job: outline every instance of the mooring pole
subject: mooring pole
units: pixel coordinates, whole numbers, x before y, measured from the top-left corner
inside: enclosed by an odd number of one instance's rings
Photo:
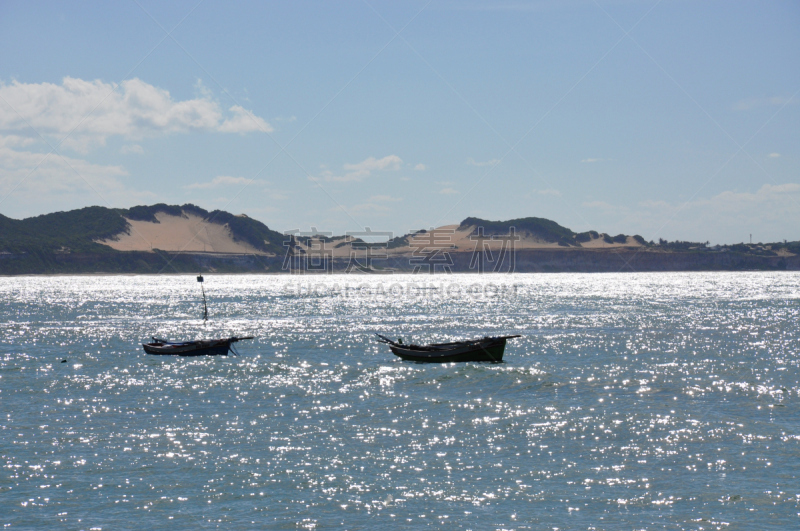
[[[206,300],[203,284],[204,280],[202,275],[198,275],[197,277],[197,281],[201,284],[201,288],[203,296],[204,312],[203,319],[206,320],[208,319],[208,316]]]

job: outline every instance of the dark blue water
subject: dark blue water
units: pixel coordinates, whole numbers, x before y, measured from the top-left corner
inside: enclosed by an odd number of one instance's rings
[[[696,274],[327,277],[207,276],[211,320],[203,325],[196,279],[186,276],[25,277],[0,279],[0,519],[5,529],[246,528],[299,529],[433,528],[454,529],[800,529],[800,275],[793,273],[704,273]],[[422,365],[400,361],[373,339],[374,331],[416,342],[501,334],[524,334],[508,344],[505,364]],[[238,344],[241,357],[165,358],[144,355],[139,343],[153,335],[180,339],[248,334],[258,339]]]

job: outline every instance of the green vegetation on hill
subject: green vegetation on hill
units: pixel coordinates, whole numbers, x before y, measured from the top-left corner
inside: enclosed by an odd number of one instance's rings
[[[771,257],[770,256],[778,256],[778,251],[786,251],[796,255],[800,254],[800,241],[771,243],[766,244],[758,243],[744,243],[710,246],[710,242],[696,242],[675,240],[671,242],[660,238],[657,244],[652,242],[648,245],[657,249],[673,252],[710,253],[734,253],[742,255]]]
[[[580,243],[584,243],[600,237],[599,233],[593,230],[585,232],[576,234],[575,236],[575,240]]]
[[[15,252],[37,250],[52,252],[66,250],[81,252],[98,252],[111,251],[108,247],[93,242],[97,240],[109,238],[126,230],[128,224],[116,210],[96,206],[65,212],[58,212],[20,220],[15,220],[3,216],[0,220],[0,251]]]
[[[576,245],[575,232],[551,220],[534,217],[523,218],[506,221],[492,221],[469,217],[461,222],[459,228],[463,230],[469,227],[483,227],[484,235],[508,235],[512,226],[519,235],[526,233],[543,241],[571,245]]]
[[[156,214],[163,213],[173,216],[179,216],[194,215],[202,218],[207,222],[223,225],[227,224],[235,241],[247,243],[256,249],[263,252],[282,253],[283,247],[284,235],[270,229],[262,223],[246,216],[236,216],[227,212],[219,210],[209,212],[193,204],[175,205],[167,205],[162,203],[150,206],[136,206],[129,209],[120,211],[121,215],[133,220],[159,223]]]
[[[150,206],[136,206],[132,207],[126,211],[121,209],[120,214],[132,220],[156,223],[160,223],[155,215],[162,212],[172,216],[183,216],[183,209],[179,206],[172,206],[161,203]]]
[[[793,241],[791,242],[785,241],[783,242],[778,242],[763,244],[745,244],[751,248],[758,248],[764,250],[777,251],[775,250],[783,249],[793,254],[800,254],[800,241]]]
[[[627,242],[627,236],[624,234],[619,234],[613,237],[607,234],[603,234],[603,238],[606,243],[611,244],[617,243],[618,244],[623,244]]]
[[[409,245],[409,236],[397,236],[387,241],[386,245],[388,249],[392,249],[401,247]]]
[[[127,209],[112,209],[96,206],[65,212],[52,213],[22,220],[16,220],[0,215],[0,250],[10,252],[30,250],[88,252],[114,251],[108,247],[93,242],[111,238],[129,230],[129,225],[125,218],[158,223],[155,215],[160,212],[173,216],[196,215],[211,223],[229,226],[234,240],[245,242],[261,251],[278,253],[282,252],[283,235],[270,229],[261,222],[245,216],[236,216],[220,210],[210,212],[191,204],[181,206],[159,204],[150,206],[138,206]]]
[[[229,226],[234,240],[245,242],[257,249],[261,251],[279,254],[284,251],[283,243],[286,238],[283,234],[270,229],[264,224],[251,218],[244,216],[236,216],[224,211],[216,210],[205,216],[206,221]]]
[[[118,210],[125,217],[132,220],[160,223],[155,215],[158,213],[165,213],[169,215],[178,217],[190,214],[203,218],[207,218],[209,212],[195,205],[188,203],[181,206],[160,203],[150,206],[136,206],[126,210]]]
[[[682,241],[678,240],[671,242],[660,238],[657,246],[662,249],[673,251],[690,251],[707,250],[708,242],[698,242]]]
[[[783,247],[790,252],[794,254],[800,254],[800,241],[796,241],[792,242],[784,243]],[[779,248],[782,246],[779,244],[773,244],[773,248]]]
[[[508,235],[511,227],[515,228],[517,234],[522,235],[528,234],[544,242],[557,243],[561,246],[578,246],[596,239],[601,238],[608,244],[625,244],[628,238],[624,233],[613,236],[592,230],[580,233],[576,233],[570,229],[562,226],[551,220],[535,217],[523,218],[506,221],[491,221],[470,217],[461,222],[459,228],[463,230],[472,226],[476,232],[478,227],[482,227],[486,236],[497,235]],[[637,234],[634,238],[639,244],[646,245],[645,240]]]
[[[111,209],[97,206],[17,220],[0,215],[0,274],[73,273],[146,273],[200,271],[281,271],[285,236],[244,215],[238,216],[219,210],[210,212],[189,203],[182,206],[158,204],[127,209]],[[278,255],[273,257],[239,255],[235,257],[216,257],[199,254],[136,251],[122,252],[94,242],[113,238],[131,229],[126,219],[159,223],[156,215],[161,212],[175,216],[197,216],[211,223],[228,226],[234,240],[248,244],[257,250]],[[800,255],[800,242],[741,244],[709,247],[709,243],[677,241],[646,242],[640,235],[632,238],[647,249],[641,249],[651,257],[655,253],[677,253],[693,257],[726,253],[723,267],[782,269],[797,263],[798,257],[777,257],[785,251]],[[550,220],[532,217],[505,221],[490,221],[470,217],[461,222],[459,229],[483,227],[484,236],[505,236],[513,226],[519,236],[529,236],[566,247],[579,247],[584,243],[601,238],[610,243],[626,244],[628,236],[621,234],[612,236],[594,231],[577,233]],[[391,249],[408,245],[413,234],[394,238],[383,244],[370,244],[357,240],[359,246],[384,245]],[[325,242],[333,242],[344,237],[326,237]]]

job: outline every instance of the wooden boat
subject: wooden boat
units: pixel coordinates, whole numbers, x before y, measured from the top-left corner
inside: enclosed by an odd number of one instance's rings
[[[232,344],[239,341],[254,338],[251,336],[246,337],[232,337],[224,339],[200,340],[195,341],[175,342],[156,338],[152,338],[153,342],[142,344],[146,354],[163,355],[194,356],[211,355],[227,355],[232,349]]]
[[[195,356],[214,355],[221,355],[226,356],[230,352],[238,354],[231,344],[242,340],[253,339],[253,336],[245,337],[232,337],[220,339],[185,341],[176,342],[152,337],[152,342],[141,344],[147,354],[162,355]],[[208,312],[205,293],[203,286],[204,279],[202,275],[198,275],[196,280],[200,283],[203,296],[203,320],[208,321]]]
[[[507,339],[522,337],[518,335],[491,337],[485,337],[481,339],[419,346],[415,345],[406,345],[400,342],[395,342],[376,333],[382,342],[389,344],[392,352],[399,357],[405,360],[419,362],[444,363],[454,362],[483,361],[495,363],[501,363]]]

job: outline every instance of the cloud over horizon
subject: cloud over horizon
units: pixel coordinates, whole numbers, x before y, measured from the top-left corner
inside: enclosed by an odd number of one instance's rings
[[[500,163],[502,161],[496,158],[485,161],[477,161],[470,157],[466,162],[469,165],[479,167],[494,166]]]
[[[51,209],[64,210],[68,205],[78,208],[85,206],[88,198],[90,204],[101,204],[107,206],[115,206],[133,201],[152,201],[158,198],[156,194],[127,186],[122,179],[130,175],[125,168],[118,165],[96,164],[83,159],[63,156],[55,153],[44,153],[12,149],[16,147],[26,147],[28,139],[12,136],[0,137],[0,201],[5,215],[12,215],[32,204],[40,209],[45,205],[52,205]],[[7,201],[13,191],[13,204]]]
[[[800,183],[788,183],[779,184],[764,184],[753,192],[723,191],[709,197],[696,199],[683,203],[660,200],[647,200],[632,204],[613,204],[599,200],[582,202],[582,206],[593,211],[597,215],[618,225],[612,229],[596,228],[596,230],[638,231],[648,240],[675,234],[678,238],[700,241],[710,240],[714,243],[733,243],[746,240],[749,234],[753,233],[754,241],[773,241],[780,239],[777,235],[784,226],[800,226]],[[718,227],[715,232],[708,229],[712,227]]]
[[[739,111],[745,111],[760,107],[771,106],[782,106],[797,102],[792,97],[782,96],[773,96],[771,97],[756,97],[739,100],[733,107],[734,110]]]
[[[116,84],[65,77],[60,85],[51,83],[0,83],[0,131],[35,136],[41,135],[55,137],[59,140],[65,135],[70,135],[63,145],[82,153],[87,153],[91,148],[104,145],[108,137],[119,136],[133,140],[160,134],[195,131],[215,131],[224,133],[273,132],[272,128],[266,121],[240,106],[234,105],[225,113],[217,102],[206,92],[200,98],[175,102],[168,91],[135,78]]]
[[[389,155],[378,160],[374,157],[370,157],[358,163],[354,164],[347,163],[343,165],[343,169],[348,171],[343,175],[335,175],[329,170],[322,171],[322,179],[329,182],[356,182],[364,180],[368,177],[375,171],[396,171],[400,169],[403,163],[402,159],[395,155]]]
[[[265,184],[264,181],[255,179],[249,179],[245,177],[223,176],[214,177],[210,182],[194,183],[184,186],[187,189],[207,189],[216,188],[222,186],[244,186],[252,184],[256,184],[261,185]]]

